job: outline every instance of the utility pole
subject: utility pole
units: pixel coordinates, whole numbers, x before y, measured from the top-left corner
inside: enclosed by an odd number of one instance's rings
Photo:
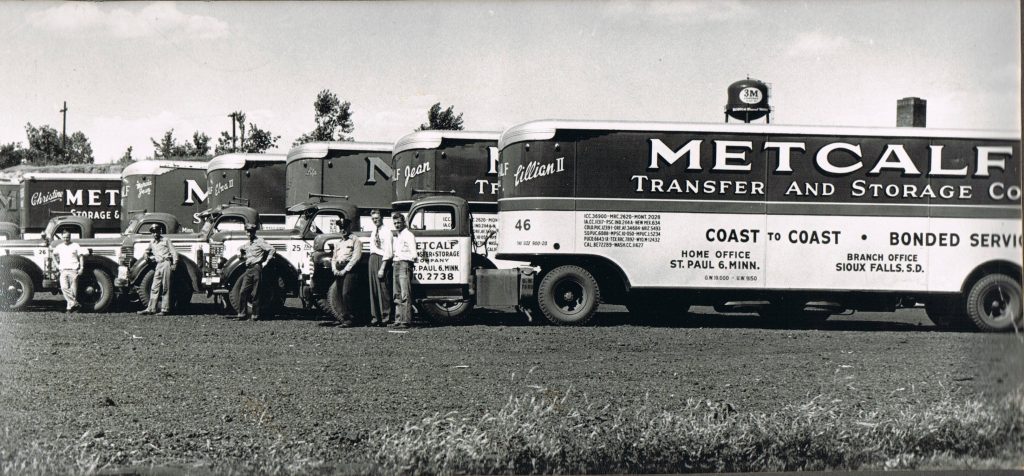
[[[68,108],[65,100],[63,103],[63,108],[58,112],[61,112],[63,116],[62,141],[62,147],[63,157],[66,161],[67,156],[66,137],[66,119]]]
[[[232,113],[227,116],[232,119],[231,124],[232,122],[232,152],[236,151],[236,133],[237,112]]]

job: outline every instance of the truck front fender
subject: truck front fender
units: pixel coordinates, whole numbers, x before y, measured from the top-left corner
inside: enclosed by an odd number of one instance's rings
[[[43,272],[37,265],[26,257],[15,255],[4,255],[0,257],[0,272],[4,272],[5,270],[17,268],[23,270],[28,273],[37,288],[41,287]]]

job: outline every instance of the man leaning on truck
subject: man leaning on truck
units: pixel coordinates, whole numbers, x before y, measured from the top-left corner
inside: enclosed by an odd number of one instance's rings
[[[376,209],[371,212],[371,216],[374,226],[370,236],[370,255],[368,269],[368,276],[370,288],[370,298],[371,326],[391,324],[394,320],[392,313],[392,280],[393,236],[390,229],[383,226],[382,210]]]
[[[71,242],[71,231],[66,231],[63,237],[63,241],[54,247],[54,256],[57,261],[57,265],[59,272],[60,286],[67,303],[66,313],[71,313],[77,311],[80,307],[77,301],[77,281],[79,276],[84,268],[83,259],[79,244]]]
[[[393,242],[394,302],[394,308],[396,319],[394,327],[399,328],[408,328],[411,323],[411,301],[412,267],[417,258],[416,241],[415,237],[407,227],[405,217],[400,213],[396,212],[392,214],[394,229],[398,232]]]
[[[275,253],[274,248],[256,235],[258,228],[257,224],[248,224],[245,228],[249,235],[249,242],[240,248],[245,261],[245,271],[242,278],[237,319],[247,319],[247,303],[252,302],[252,312],[250,320],[259,320],[261,300],[259,292],[260,282],[263,268],[268,264]]]
[[[351,233],[351,220],[342,217],[335,222],[342,234],[342,239],[334,244],[332,260],[332,269],[341,298],[337,310],[342,327],[350,327],[354,324],[353,303],[352,295],[356,278],[353,270],[360,260],[362,253],[362,246],[360,240]]]
[[[153,237],[145,254],[156,262],[148,306],[145,310],[139,311],[139,315],[151,315],[155,313],[161,317],[170,313],[172,274],[177,264],[178,255],[171,242],[162,236],[162,229],[160,225],[154,224],[148,229]],[[159,303],[160,312],[155,311]]]

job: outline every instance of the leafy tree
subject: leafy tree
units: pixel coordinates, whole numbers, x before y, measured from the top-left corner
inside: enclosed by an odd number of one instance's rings
[[[419,126],[418,130],[463,130],[463,125],[462,112],[456,116],[453,110],[454,106],[450,106],[446,109],[442,110],[440,101],[432,106],[428,112],[428,122]]]
[[[0,145],[0,169],[22,164],[24,162],[26,163],[31,162],[31,155],[28,149],[22,148],[20,143],[14,142]]]
[[[309,142],[318,141],[353,141],[352,137],[348,135],[355,130],[352,120],[351,104],[347,101],[342,102],[335,93],[326,89],[319,92],[314,105],[314,109],[316,126],[314,130],[299,137],[292,145],[298,145]]]
[[[191,146],[192,155],[201,156],[207,156],[210,152],[210,137],[204,133],[196,131],[193,135],[193,140]]]
[[[209,137],[204,133],[194,132],[192,141],[179,144],[174,136],[174,129],[169,129],[158,141],[151,138],[151,142],[155,149],[154,154],[154,158],[166,159],[189,160],[208,160],[210,157]]]
[[[66,144],[56,129],[46,125],[37,128],[30,123],[26,123],[26,130],[29,146],[28,159],[32,164],[42,165],[72,163],[77,164],[88,164],[94,162],[93,152],[90,142],[83,132],[77,131],[67,136]]]
[[[261,129],[255,123],[250,123],[246,127],[246,114],[240,111],[235,111],[233,115],[240,136],[233,147],[231,133],[227,131],[223,131],[218,139],[218,143],[215,150],[217,154],[233,152],[262,153],[271,148],[276,147],[276,142],[280,139],[280,135],[273,135],[270,131]]]
[[[135,160],[132,156],[133,147],[128,145],[127,149],[120,159],[116,163],[125,166],[130,164]]]

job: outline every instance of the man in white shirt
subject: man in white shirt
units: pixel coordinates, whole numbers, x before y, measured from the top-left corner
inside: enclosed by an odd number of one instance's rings
[[[411,302],[412,296],[411,289],[413,264],[417,259],[416,238],[407,227],[405,217],[400,213],[396,212],[392,214],[394,228],[398,232],[393,242],[394,304],[396,319],[394,327],[399,328],[408,328],[411,323]]]
[[[65,231],[63,241],[54,247],[53,254],[59,273],[59,278],[62,292],[67,302],[67,313],[71,313],[80,309],[76,296],[78,278],[84,268],[83,254],[81,253],[79,244],[71,242],[71,231]]]
[[[393,236],[391,230],[383,226],[382,211],[376,209],[371,212],[371,216],[374,226],[370,236],[370,255],[368,267],[368,276],[370,288],[370,296],[371,326],[391,324],[394,320],[392,314],[392,280]]]

